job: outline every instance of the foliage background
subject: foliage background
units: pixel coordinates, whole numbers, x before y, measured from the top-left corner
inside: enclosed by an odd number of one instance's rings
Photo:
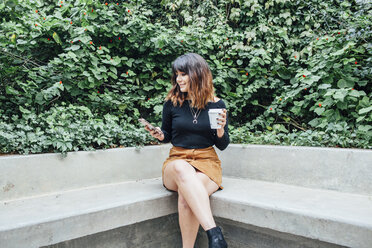
[[[171,0],[103,1],[81,0],[74,1],[4,0],[0,2],[0,153],[29,153],[80,150],[149,144],[154,142],[139,126],[136,120],[141,116],[159,125],[163,101],[169,87],[171,62],[177,57],[188,52],[196,52],[206,59],[213,73],[216,92],[228,105],[231,137],[233,142],[248,143],[372,148],[371,51],[372,8],[370,1],[358,1],[220,0],[190,1]]]

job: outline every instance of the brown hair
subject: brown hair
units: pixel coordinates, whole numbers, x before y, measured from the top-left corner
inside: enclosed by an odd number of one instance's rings
[[[191,101],[191,106],[200,109],[204,109],[208,102],[214,100],[214,89],[212,79],[212,74],[209,67],[207,63],[200,55],[193,53],[188,53],[177,58],[172,64],[172,76],[171,80],[172,84],[172,87],[167,96],[165,100],[171,100],[174,106],[180,105],[180,107],[188,96]],[[180,88],[176,81],[177,76],[175,72],[180,71],[186,73],[189,77],[189,87],[188,92],[181,92]]]

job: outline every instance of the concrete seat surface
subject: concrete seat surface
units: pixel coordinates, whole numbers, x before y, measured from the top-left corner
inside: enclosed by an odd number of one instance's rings
[[[296,186],[256,180],[227,178],[223,178],[223,182],[224,190],[216,192],[211,198],[211,205],[214,216],[220,217],[252,225],[323,241],[349,247],[360,247],[369,248],[372,243],[372,196],[353,194],[321,189],[314,189]]]
[[[161,178],[154,178],[99,186],[67,191],[35,197],[19,199],[0,203],[0,247],[5,248],[38,247],[76,238],[155,218],[172,214],[177,212],[176,195],[164,188],[161,182]]]
[[[176,194],[166,190],[161,183],[161,178],[136,181],[105,185],[29,198],[20,199],[6,202],[0,206],[0,231],[2,235],[0,242],[0,247],[38,247],[80,237],[155,218],[172,214],[177,212],[176,199]],[[364,244],[372,243],[372,198],[368,196],[295,186],[255,180],[223,178],[224,190],[217,192],[211,196],[211,205],[214,216],[256,226],[350,247],[369,247]]]

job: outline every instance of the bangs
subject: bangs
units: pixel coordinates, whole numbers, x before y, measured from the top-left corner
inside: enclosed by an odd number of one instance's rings
[[[185,55],[179,57],[173,62],[172,67],[172,71],[173,75],[174,73],[175,75],[177,71],[185,72],[183,73],[189,74],[190,70],[190,62],[186,55],[185,57]]]

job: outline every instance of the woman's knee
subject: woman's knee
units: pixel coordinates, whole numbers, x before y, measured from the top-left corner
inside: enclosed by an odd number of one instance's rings
[[[188,163],[184,160],[175,160],[169,165],[172,170],[172,173],[176,181],[185,181],[186,178],[191,174],[195,173],[195,169]]]

